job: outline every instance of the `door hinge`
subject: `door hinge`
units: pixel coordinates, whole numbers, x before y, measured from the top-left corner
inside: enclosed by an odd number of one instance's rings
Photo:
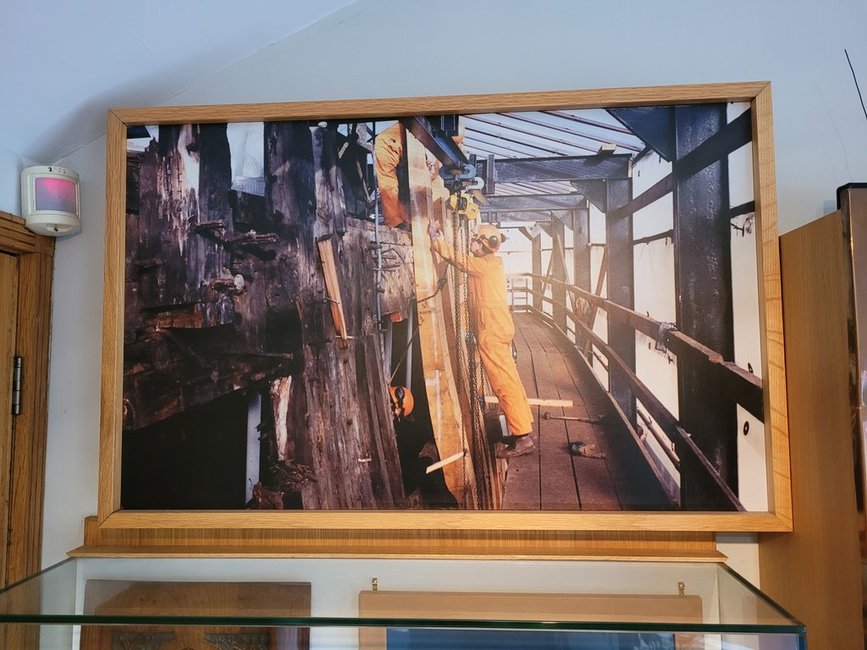
[[[22,357],[16,355],[13,359],[12,388],[12,400],[11,413],[14,415],[19,415],[21,411],[21,395],[22,383],[23,361]]]

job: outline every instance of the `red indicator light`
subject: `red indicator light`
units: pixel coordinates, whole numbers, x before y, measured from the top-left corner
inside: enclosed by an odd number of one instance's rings
[[[72,180],[60,178],[35,178],[35,210],[40,211],[45,210],[67,212],[77,215],[76,183]]]

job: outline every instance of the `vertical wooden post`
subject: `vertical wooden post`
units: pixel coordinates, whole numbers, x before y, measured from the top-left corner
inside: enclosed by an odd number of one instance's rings
[[[591,250],[590,243],[589,210],[585,200],[585,206],[573,210],[573,285],[587,291],[591,291]]]
[[[632,213],[621,213],[617,210],[631,201],[632,186],[631,179],[607,180],[606,240],[607,244],[607,298],[617,304],[631,309],[634,305],[634,263]],[[635,367],[635,331],[627,324],[608,318],[608,344],[634,371]],[[613,363],[609,368],[609,390],[631,424],[636,425],[636,414],[635,399],[627,381]]]
[[[542,311],[542,301],[541,296],[543,284],[540,278],[542,274],[541,232],[536,232],[535,236],[531,240],[531,266],[533,277],[531,284],[533,293],[532,298],[532,304],[534,309]]]
[[[552,245],[550,271],[552,279],[565,283],[568,280],[565,261],[565,226],[563,221],[552,213],[550,222],[551,226]],[[567,291],[564,284],[552,283],[551,288],[553,304],[552,315],[555,324],[564,331],[566,330],[566,311],[565,307]]]

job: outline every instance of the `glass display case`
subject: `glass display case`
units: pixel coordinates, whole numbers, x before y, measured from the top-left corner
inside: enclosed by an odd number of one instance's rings
[[[524,561],[289,559],[76,558],[61,563],[0,592],[0,645],[5,648],[179,650],[183,649],[268,650],[360,649],[365,650],[491,649],[586,650],[804,650],[805,627],[722,563],[583,561]]]

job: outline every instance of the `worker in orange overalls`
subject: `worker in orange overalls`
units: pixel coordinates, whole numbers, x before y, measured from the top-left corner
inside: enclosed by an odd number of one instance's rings
[[[402,224],[409,224],[410,220],[404,205],[400,200],[399,193],[398,167],[401,163],[403,152],[403,143],[406,136],[404,127],[398,121],[375,137],[374,152],[375,170],[382,208],[384,225],[394,228]]]
[[[406,163],[403,157],[405,140],[407,136],[405,128],[400,122],[396,122],[376,136],[374,144],[374,163],[382,210],[383,224],[391,229],[406,224],[410,224],[410,217],[404,202],[400,200],[400,191],[399,170],[402,164],[405,171]],[[430,175],[433,199],[448,199],[448,193],[439,174],[440,163],[427,151],[426,162]],[[462,124],[459,133],[451,137],[459,146],[463,139]]]
[[[536,448],[530,435],[533,419],[525,390],[520,379],[512,353],[512,341],[515,331],[507,300],[505,272],[502,258],[496,254],[505,238],[493,224],[480,224],[470,243],[470,256],[458,260],[452,246],[443,239],[435,220],[431,219],[429,230],[432,240],[432,247],[448,262],[467,274],[478,339],[478,350],[487,377],[503,411],[510,433],[498,443],[497,458],[509,458],[530,453]]]

